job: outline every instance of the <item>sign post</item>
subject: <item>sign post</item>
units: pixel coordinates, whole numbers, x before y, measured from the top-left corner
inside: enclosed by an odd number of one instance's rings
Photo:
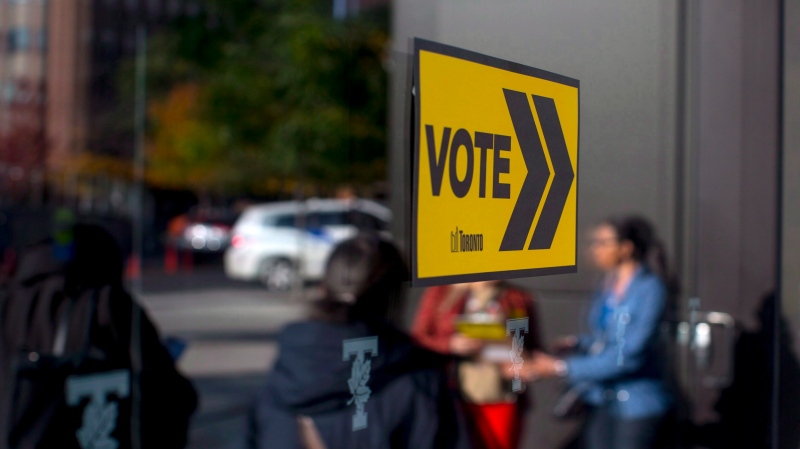
[[[571,78],[465,50],[415,38],[415,125],[414,170],[411,250],[413,285],[422,286],[576,272],[577,230],[579,82]]]

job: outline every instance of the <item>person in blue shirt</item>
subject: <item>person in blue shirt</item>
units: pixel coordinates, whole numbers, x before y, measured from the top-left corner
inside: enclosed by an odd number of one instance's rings
[[[595,265],[605,273],[602,286],[595,296],[589,319],[590,332],[585,335],[568,337],[556,343],[557,351],[573,354],[562,359],[539,353],[531,363],[529,374],[533,378],[563,377],[582,392],[583,401],[590,407],[583,434],[586,449],[649,449],[654,447],[665,417],[673,404],[666,383],[660,341],[660,326],[675,291],[673,279],[669,273],[663,248],[649,222],[639,217],[606,220],[594,229],[591,242],[591,255]]]

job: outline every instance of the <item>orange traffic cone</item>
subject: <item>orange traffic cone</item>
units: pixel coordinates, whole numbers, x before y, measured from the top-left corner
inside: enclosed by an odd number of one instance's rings
[[[141,260],[138,255],[131,255],[128,259],[126,269],[126,279],[131,280],[138,279],[141,275]]]
[[[173,274],[178,271],[179,265],[178,253],[175,247],[170,245],[165,249],[164,264],[164,271],[168,274]]]

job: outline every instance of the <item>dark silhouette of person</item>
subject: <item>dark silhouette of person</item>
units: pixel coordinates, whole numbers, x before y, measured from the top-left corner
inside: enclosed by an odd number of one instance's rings
[[[800,366],[792,350],[793,340],[786,322],[781,316],[776,319],[776,294],[770,293],[764,297],[757,314],[761,326],[753,332],[742,332],[735,346],[734,355],[734,375],[732,384],[723,390],[715,406],[720,418],[718,422],[702,427],[699,433],[700,443],[715,449],[745,448],[750,449],[768,449],[774,447],[781,449],[797,449],[800,443]],[[777,418],[780,431],[777,446],[771,446],[773,415],[773,391],[775,376],[775,344],[779,345],[779,404],[780,412]]]
[[[58,236],[28,248],[22,254],[12,285],[0,311],[0,391],[13,393],[0,396],[0,449],[9,447],[79,447],[75,428],[94,421],[82,418],[89,404],[65,404],[68,384],[64,376],[79,378],[89,383],[93,375],[125,372],[130,373],[129,389],[139,391],[135,400],[129,393],[118,397],[116,412],[103,416],[104,427],[112,434],[102,436],[100,444],[118,443],[120,448],[129,448],[137,438],[142,447],[185,448],[190,420],[197,404],[196,392],[191,384],[176,368],[173,360],[161,341],[158,331],[143,309],[126,291],[123,280],[124,258],[117,242],[102,226],[86,223],[62,225],[63,239]],[[37,356],[22,370],[16,356],[24,351]],[[138,432],[131,423],[131,416],[138,416]]]

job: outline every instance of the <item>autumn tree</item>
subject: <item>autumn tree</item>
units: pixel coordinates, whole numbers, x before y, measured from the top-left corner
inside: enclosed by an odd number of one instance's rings
[[[329,1],[309,0],[282,1],[278,0],[206,0],[201,15],[183,19],[168,31],[151,38],[148,55],[148,180],[164,187],[232,193],[263,190],[287,180],[302,180],[324,186],[342,183],[366,184],[385,178],[387,80],[383,65],[387,43],[387,10],[379,9],[340,21],[332,19]],[[130,88],[130,66],[126,78]]]

